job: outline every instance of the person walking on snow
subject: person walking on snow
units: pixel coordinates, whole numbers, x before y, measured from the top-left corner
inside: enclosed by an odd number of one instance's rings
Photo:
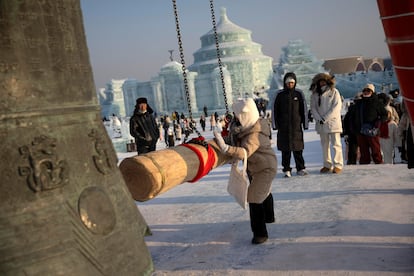
[[[202,114],[200,117],[199,121],[203,132],[205,131],[206,125],[206,119],[204,115]]]
[[[308,114],[306,101],[303,93],[300,89],[296,89],[296,76],[293,72],[289,72],[284,77],[284,88],[278,92],[272,105],[272,126],[273,130],[278,130],[277,135],[277,147],[282,153],[282,164],[285,177],[291,177],[291,168],[290,164],[291,156],[292,151],[296,165],[297,174],[301,176],[307,175],[308,173],[305,169],[305,162],[303,156],[304,143],[303,134],[303,129],[308,129],[308,123],[307,114]]]
[[[253,233],[252,244],[259,244],[264,243],[268,238],[266,223],[271,223],[275,222],[273,197],[271,193],[271,184],[277,172],[277,158],[271,146],[271,142],[269,138],[270,132],[266,119],[260,118],[258,110],[253,99],[249,98],[247,99],[241,99],[233,103],[232,107],[235,116],[230,125],[229,130],[229,134],[224,140],[218,129],[214,130],[215,141],[223,153],[237,159],[242,160],[244,157],[244,149],[247,153],[247,171],[250,181],[247,198],[249,205],[249,209],[251,229]]]
[[[339,92],[335,87],[335,79],[327,73],[320,73],[315,75],[312,81],[313,92],[311,96],[311,110],[316,122],[315,127],[316,132],[320,135],[320,139],[322,148],[323,162],[323,166],[319,173],[328,173],[332,172],[338,174],[342,172],[343,166],[343,157],[342,150],[341,133],[343,132],[341,116],[342,102],[341,96]],[[333,149],[333,159],[331,155],[331,145]]]

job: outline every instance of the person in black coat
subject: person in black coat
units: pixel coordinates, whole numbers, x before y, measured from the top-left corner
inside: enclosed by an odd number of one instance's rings
[[[375,86],[372,84],[368,84],[363,88],[361,100],[355,100],[355,107],[352,112],[351,117],[352,123],[358,133],[357,134],[357,141],[360,151],[360,157],[359,164],[370,164],[372,160],[376,164],[382,164],[383,160],[381,150],[379,139],[379,135],[371,136],[362,133],[361,130],[362,126],[368,124],[374,127],[380,123],[386,121],[388,114],[383,103],[379,100],[377,95],[375,92]]]
[[[303,153],[304,146],[303,129],[308,129],[308,121],[307,117],[308,111],[306,101],[304,94],[300,89],[296,89],[296,76],[293,72],[289,72],[284,77],[284,88],[278,92],[272,105],[272,126],[273,130],[278,130],[277,135],[277,147],[282,153],[282,164],[285,177],[291,177],[291,170],[290,161],[292,151],[295,160],[297,172],[298,175],[307,175]]]
[[[343,120],[343,134],[345,138],[345,141],[348,147],[347,156],[347,165],[355,165],[357,164],[358,156],[358,152],[359,150],[357,140],[357,134],[360,132],[355,127],[352,122],[352,115],[355,111],[354,112],[355,106],[355,101],[360,100],[362,95],[362,92],[358,92],[355,96],[346,113]]]
[[[137,98],[134,113],[130,120],[130,133],[135,139],[137,150],[138,155],[139,155],[153,151],[155,151],[157,142],[160,136],[159,129],[156,122],[153,112],[152,108],[149,106],[146,98]]]

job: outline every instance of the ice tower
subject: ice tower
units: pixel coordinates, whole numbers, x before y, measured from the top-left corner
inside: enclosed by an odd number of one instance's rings
[[[311,53],[309,45],[305,44],[302,40],[298,39],[299,40],[289,40],[287,46],[282,47],[282,53],[280,56],[278,64],[273,67],[275,72],[271,87],[271,92],[283,88],[283,77],[288,72],[294,72],[297,77],[297,83],[296,87],[303,90],[308,104],[310,103],[310,93],[309,88],[312,78],[318,73],[324,72],[326,71],[323,66],[323,60],[317,59],[315,55]]]
[[[269,89],[273,74],[271,57],[263,55],[260,44],[253,42],[251,38],[251,31],[240,27],[230,21],[226,14],[226,10],[222,7],[220,19],[216,27],[220,50],[220,54],[228,107],[230,107],[234,99],[246,96],[253,96],[253,93],[258,94],[262,97],[268,99],[267,90]],[[174,111],[187,114],[188,110],[181,64],[173,60],[171,49],[170,51],[170,61],[163,66],[157,76],[152,77],[150,81],[140,82],[136,80],[126,80],[122,87],[124,94],[125,112],[126,116],[131,116],[134,109],[136,97],[147,97],[152,108],[159,114],[169,114]],[[197,115],[201,113],[201,108],[206,106],[210,112],[216,111],[223,113],[225,106],[221,76],[218,64],[215,35],[213,29],[200,37],[201,47],[194,54],[194,63],[187,67],[187,80],[192,112]],[[114,101],[115,96],[112,92],[107,99]]]
[[[106,84],[106,89],[102,90],[98,95],[101,106],[101,113],[102,117],[108,118],[114,114],[121,117],[126,115],[125,112],[125,107],[122,87],[125,80],[116,80],[112,79],[109,83]]]
[[[221,61],[224,66],[224,72],[226,84],[226,92],[229,106],[233,100],[246,95],[251,96],[259,90],[266,90],[270,87],[270,83],[273,75],[272,68],[272,58],[263,54],[261,49],[261,45],[252,41],[251,36],[251,31],[243,28],[233,23],[228,19],[225,8],[222,8],[220,19],[216,27],[219,44]],[[194,63],[187,68],[190,70],[198,73],[198,77],[196,81],[197,101],[199,106],[206,106],[211,110],[222,103],[222,95],[213,95],[219,87],[218,93],[222,94],[221,81],[218,70],[218,62],[216,54],[216,43],[214,31],[213,29],[201,36],[201,48],[194,53]]]

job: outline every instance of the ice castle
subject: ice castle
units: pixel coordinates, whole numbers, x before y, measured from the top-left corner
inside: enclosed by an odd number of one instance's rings
[[[303,90],[309,104],[310,95],[309,86],[314,75],[321,72],[328,72],[336,77],[336,87],[344,98],[352,98],[368,83],[374,84],[377,92],[382,92],[387,93],[394,89],[398,89],[399,85],[394,71],[392,67],[390,59],[374,58],[365,58],[361,56],[354,56],[341,58],[327,59],[328,60],[318,59],[311,51],[309,45],[300,39],[295,40],[290,40],[286,46],[282,47],[282,51],[278,63],[274,65],[274,75],[269,93],[273,96],[277,90],[283,88],[283,76],[288,72],[294,72],[297,76],[297,87]]]
[[[222,7],[219,21],[216,27],[217,38],[219,42],[220,55],[228,107],[232,104],[233,100],[240,97],[258,95],[267,98],[267,91],[270,86],[273,74],[272,63],[274,59],[263,54],[261,45],[252,41],[251,32],[231,22],[227,16],[226,9]],[[122,80],[122,87],[118,86],[120,81],[112,80],[105,90],[100,92],[100,99],[102,107],[102,117],[109,117],[114,113],[120,117],[129,116],[133,113],[136,97],[147,97],[150,105],[159,114],[170,114],[174,111],[186,114],[188,110],[182,70],[182,65],[170,57],[170,62],[162,66],[157,76],[152,77],[150,81],[140,82],[134,79]],[[194,63],[187,68],[187,80],[192,112],[199,115],[206,105],[209,112],[219,111],[224,114],[225,106],[221,76],[218,64],[215,35],[214,30],[210,31],[200,37],[201,46],[194,54]],[[118,107],[123,104],[116,100],[120,94],[118,91],[122,91],[124,110]],[[119,109],[119,113],[113,112]]]
[[[247,96],[253,96],[255,92],[260,92],[269,88],[273,74],[272,69],[272,58],[263,54],[261,45],[252,41],[251,32],[235,24],[228,19],[225,8],[221,8],[221,13],[220,20],[216,27],[217,36],[220,50],[220,57],[221,61],[224,65],[225,75],[230,77],[226,90],[229,106],[236,98]],[[218,63],[216,55],[216,43],[214,30],[210,30],[209,32],[200,37],[202,47],[194,53],[194,62],[188,69],[199,74],[196,82],[197,100],[199,105],[205,104],[209,109],[213,109],[217,106],[223,108],[221,81],[219,77]]]
[[[258,96],[271,102],[277,91],[283,87],[282,78],[288,72],[294,72],[297,76],[297,87],[303,90],[309,105],[310,101],[309,86],[314,75],[321,72],[328,72],[336,76],[336,86],[344,98],[352,98],[367,83],[373,83],[376,87],[376,91],[388,93],[391,89],[398,89],[399,85],[390,59],[371,58],[365,59],[361,56],[357,56],[325,60],[317,58],[310,50],[310,46],[300,39],[291,40],[283,47],[278,62],[272,65],[272,58],[262,54],[261,45],[252,41],[251,32],[231,22],[227,16],[226,9],[222,7],[220,19],[216,27],[217,38],[219,42],[220,58],[223,65],[222,69],[228,107],[236,98],[248,96],[254,97]],[[174,110],[188,115],[187,99],[184,87],[184,81],[181,64],[174,60],[170,49],[170,61],[160,68],[160,72],[149,81],[141,82],[135,79],[112,80],[98,93],[102,110],[102,118],[108,119],[105,124],[117,151],[125,151],[126,145],[132,138],[128,132],[129,117],[133,112],[137,97],[146,97],[152,108],[160,115],[171,114]],[[194,63],[187,67],[187,81],[192,113],[196,118],[206,106],[209,113],[216,111],[220,114],[224,114],[225,108],[222,85],[221,75],[216,54],[216,40],[214,30],[211,30],[200,37],[201,47],[193,53]]]

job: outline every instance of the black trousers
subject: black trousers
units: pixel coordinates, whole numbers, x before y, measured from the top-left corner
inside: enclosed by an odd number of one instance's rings
[[[348,156],[347,165],[353,165],[357,164],[357,160],[358,146],[356,135],[355,135],[351,134],[353,135],[348,135]]]
[[[273,197],[271,192],[268,197],[260,204],[256,203],[249,203],[250,219],[251,227],[254,237],[268,237],[268,231],[267,233],[266,223],[271,223],[275,221],[274,214],[274,206]]]
[[[303,156],[303,150],[299,150],[301,151],[293,151],[293,154],[296,166],[297,171],[299,171],[303,169],[305,169],[305,164]],[[290,165],[291,155],[292,151],[282,151],[282,162],[283,172],[289,171],[293,170],[292,169]]]

